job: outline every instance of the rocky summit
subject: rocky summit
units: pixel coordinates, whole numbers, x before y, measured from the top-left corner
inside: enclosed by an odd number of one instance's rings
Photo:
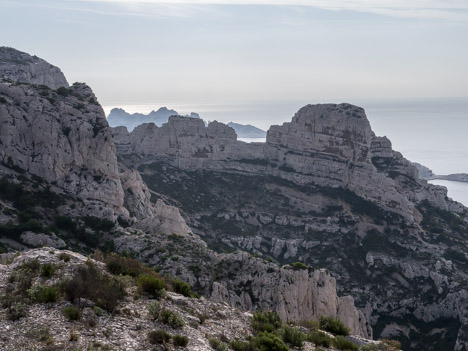
[[[399,339],[404,350],[467,350],[468,215],[467,208],[447,197],[447,190],[418,179],[416,167],[394,150],[388,138],[376,136],[363,109],[349,104],[306,105],[287,123],[269,128],[265,144],[239,142],[234,129],[220,122],[205,123],[199,118],[170,116],[166,124],[145,123],[129,132],[125,127],[110,128],[96,96],[86,84],[64,85],[55,66],[45,64],[32,75],[25,67],[42,60],[9,48],[0,51],[0,85],[0,249],[3,253],[0,269],[1,310],[0,345],[6,349],[139,349],[238,350],[337,349],[398,350],[398,342],[371,342],[369,338]]]

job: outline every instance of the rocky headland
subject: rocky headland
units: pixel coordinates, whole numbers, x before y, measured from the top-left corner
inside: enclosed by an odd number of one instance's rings
[[[413,165],[417,168],[418,172],[418,175],[420,179],[428,180],[432,180],[436,179],[453,181],[460,182],[468,182],[468,174],[464,173],[460,173],[444,175],[438,175],[434,174],[432,170],[427,167],[422,165],[418,163],[413,163]]]

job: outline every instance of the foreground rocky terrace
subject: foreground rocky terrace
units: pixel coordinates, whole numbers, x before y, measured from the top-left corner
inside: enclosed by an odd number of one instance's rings
[[[49,248],[26,251],[17,255],[5,254],[1,256],[0,275],[1,318],[0,325],[0,346],[2,350],[159,350],[212,350],[242,350],[286,350],[290,348],[306,350],[327,349],[358,350],[356,343],[362,345],[361,350],[397,350],[394,342],[376,343],[356,336],[346,339],[339,335],[347,334],[347,328],[342,324],[324,319],[322,323],[302,322],[300,326],[282,324],[277,315],[270,313],[252,315],[235,309],[224,303],[217,303],[194,295],[189,285],[178,280],[160,276],[153,270],[132,259],[113,255],[105,256],[98,252],[93,256],[99,260],[88,258],[77,253]],[[318,330],[321,326],[335,334]]]

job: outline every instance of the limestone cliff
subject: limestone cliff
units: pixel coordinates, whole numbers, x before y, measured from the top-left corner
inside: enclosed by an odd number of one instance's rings
[[[65,77],[59,68],[50,64],[36,56],[31,56],[28,54],[9,47],[0,47],[0,78],[27,83],[39,85],[44,85],[52,89],[57,89],[61,87],[69,87],[68,83]]]

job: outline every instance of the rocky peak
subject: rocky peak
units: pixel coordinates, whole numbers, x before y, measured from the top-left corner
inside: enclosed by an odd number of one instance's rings
[[[36,56],[32,56],[28,54],[9,47],[0,47],[0,78],[32,84],[44,85],[52,89],[57,89],[60,87],[69,87],[68,83],[64,75],[59,68],[50,64],[44,60]]]
[[[302,151],[328,153],[351,162],[370,163],[370,157],[369,152],[371,140],[373,134],[368,120],[363,109],[349,104],[320,104],[316,105],[308,105],[300,109],[293,118],[291,122],[285,123],[281,126],[272,126],[269,130],[267,136],[267,143]]]

